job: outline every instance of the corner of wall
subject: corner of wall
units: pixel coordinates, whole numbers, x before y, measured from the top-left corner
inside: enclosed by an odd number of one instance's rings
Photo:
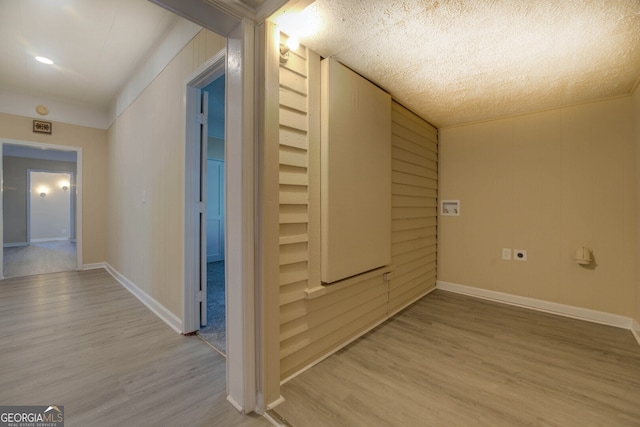
[[[164,37],[148,55],[142,60],[140,65],[132,75],[128,79],[126,84],[113,101],[108,110],[108,128],[112,125],[120,114],[131,104],[162,71],[173,59],[198,33],[203,28],[192,22],[176,16],[176,21]]]
[[[634,169],[635,207],[636,229],[636,257],[640,256],[640,165],[640,78],[639,78],[632,92],[634,133]],[[635,326],[634,335],[640,344],[640,260],[636,259],[636,283]]]
[[[117,270],[107,263],[102,263],[107,272],[126,289],[177,333],[184,333],[182,320],[163,305]],[[88,266],[86,269],[93,268],[97,266]]]

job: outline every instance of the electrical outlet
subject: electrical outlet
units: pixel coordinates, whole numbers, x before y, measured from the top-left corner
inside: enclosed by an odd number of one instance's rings
[[[511,260],[511,249],[509,248],[503,248],[502,251],[502,259],[505,260]]]
[[[525,261],[527,261],[527,252],[526,250],[518,249],[514,249],[513,254],[514,252],[514,260]]]

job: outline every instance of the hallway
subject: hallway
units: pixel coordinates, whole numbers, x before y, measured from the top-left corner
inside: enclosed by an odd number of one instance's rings
[[[2,280],[0,287],[0,402],[25,405],[47,404],[64,405],[66,426],[116,426],[125,425],[148,426],[210,426],[269,426],[268,420],[257,416],[243,416],[226,400],[225,383],[225,359],[196,336],[181,336],[168,327],[105,271],[101,269],[79,272],[66,272]]]
[[[75,270],[77,266],[76,244],[68,241],[53,241],[47,242],[33,243],[27,246],[11,247],[5,247],[3,250],[3,258],[4,278],[19,277],[40,274]]]

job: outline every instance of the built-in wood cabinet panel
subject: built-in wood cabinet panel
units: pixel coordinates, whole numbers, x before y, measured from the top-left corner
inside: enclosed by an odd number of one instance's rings
[[[391,96],[364,78],[330,57],[321,61],[321,248],[322,252],[321,271],[322,282],[331,283],[347,278],[390,264],[391,258],[391,198]]]

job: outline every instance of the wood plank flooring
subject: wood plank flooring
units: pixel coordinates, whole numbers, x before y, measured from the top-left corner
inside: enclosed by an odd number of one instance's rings
[[[71,271],[77,269],[76,244],[68,241],[55,241],[51,242],[31,243],[31,245],[18,247],[9,247],[3,249],[3,274],[5,278],[18,277],[64,271]]]
[[[282,387],[285,402],[276,410],[295,427],[360,426],[640,426],[640,349],[629,331],[568,319],[443,292],[436,291],[346,348]],[[183,337],[174,332],[102,270],[68,272],[1,280],[0,290],[0,405],[64,405],[67,426],[269,426],[265,418],[242,416],[225,400],[225,360],[198,337]]]
[[[295,427],[334,426],[564,426],[640,426],[640,348],[629,331],[546,314],[439,291],[435,291],[367,335],[283,386],[281,392],[286,401],[276,408],[277,412]]]
[[[66,426],[269,426],[268,420],[257,416],[242,416],[225,399],[225,360],[197,336],[184,337],[174,332],[102,269],[82,272],[68,272],[1,280],[0,288],[0,405],[64,405]]]

